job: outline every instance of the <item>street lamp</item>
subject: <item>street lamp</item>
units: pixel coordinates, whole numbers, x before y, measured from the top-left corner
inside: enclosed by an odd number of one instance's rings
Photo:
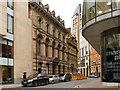
[[[39,25],[38,29],[37,27],[36,30],[36,72],[38,72],[37,65],[38,64],[37,61],[37,43],[38,39],[37,32],[40,28],[40,21],[41,23],[40,16],[37,16]]]

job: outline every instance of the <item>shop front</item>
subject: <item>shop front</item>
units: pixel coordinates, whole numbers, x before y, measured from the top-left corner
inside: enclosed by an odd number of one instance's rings
[[[102,65],[102,82],[114,82],[119,83],[120,81],[120,28],[118,27],[116,28],[114,28],[106,31],[101,34],[101,53],[102,63],[101,61]]]

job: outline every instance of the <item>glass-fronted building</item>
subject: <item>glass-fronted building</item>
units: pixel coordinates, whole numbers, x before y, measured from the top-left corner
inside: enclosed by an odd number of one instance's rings
[[[119,37],[120,31],[120,26],[119,22],[120,18],[120,1],[118,0],[94,0],[88,1],[90,0],[84,0],[83,5],[83,14],[82,19],[83,35],[90,43],[98,52],[100,55],[101,53],[101,57],[102,69],[101,67],[102,73],[101,78],[102,82],[117,83],[119,83],[120,81],[120,56],[119,52],[120,44],[120,35]]]
[[[13,44],[14,40],[14,8],[13,10],[14,5],[12,0],[7,0],[9,1],[5,3],[7,3],[7,18],[4,20],[7,20],[7,31],[6,36],[0,36],[0,73],[1,71],[0,78],[0,83],[13,83],[14,79],[13,81],[14,72],[13,74],[14,70],[13,71],[14,63],[14,51],[13,53],[14,46],[14,42]],[[6,16],[6,13],[2,13],[3,16],[5,14]],[[2,9],[4,9],[3,7]],[[2,26],[4,26],[3,24]]]

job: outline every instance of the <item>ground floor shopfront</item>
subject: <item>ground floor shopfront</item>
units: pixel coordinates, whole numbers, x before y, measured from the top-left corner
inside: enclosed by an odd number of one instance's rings
[[[116,27],[118,28],[113,28],[103,32],[101,35],[101,47],[102,51],[101,49],[102,61],[102,82],[120,82],[120,27]]]
[[[9,83],[13,83],[14,81],[14,77],[13,79],[14,75],[13,71],[15,71],[13,69],[15,68],[12,66],[0,66],[0,73],[1,71],[0,76],[0,83],[5,84]]]

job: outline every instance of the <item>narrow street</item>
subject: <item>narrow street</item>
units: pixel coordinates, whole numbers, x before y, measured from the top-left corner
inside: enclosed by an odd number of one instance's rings
[[[13,90],[24,90],[22,89],[29,90],[33,90],[31,89],[40,90],[38,89],[45,90],[51,89],[54,90],[55,89],[56,90],[56,88],[59,89],[66,89],[64,90],[68,89],[66,90],[70,89],[68,90],[75,88],[73,89],[77,88],[75,89],[80,88],[82,88],[86,90],[90,90],[88,89],[93,88],[96,90],[97,88],[97,90],[101,90],[102,87],[102,90],[109,90],[107,89],[112,90],[116,90],[119,88],[117,87],[102,86],[100,83],[100,78],[87,78],[89,79],[79,80],[74,80],[67,82],[63,82],[52,84],[44,85],[44,86],[30,87],[24,87],[21,85],[20,84],[13,87],[12,85],[7,87],[5,86],[3,86],[2,90],[10,90],[8,89]]]

